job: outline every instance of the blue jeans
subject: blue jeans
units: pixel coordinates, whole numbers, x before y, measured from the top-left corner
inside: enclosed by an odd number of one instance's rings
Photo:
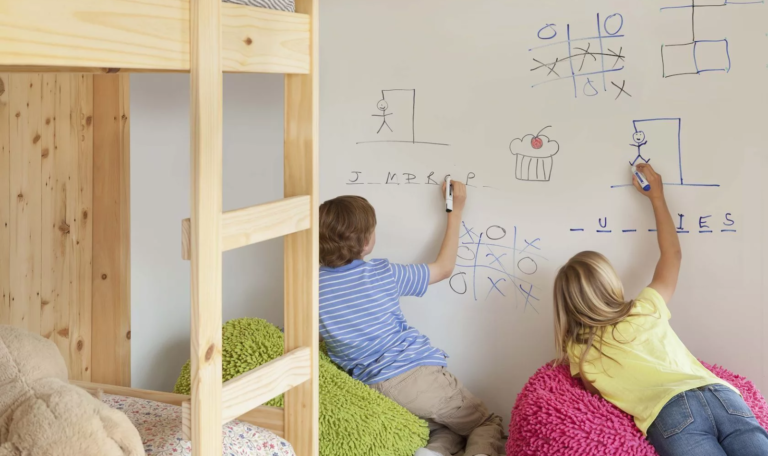
[[[727,386],[714,384],[680,393],[672,398],[664,407],[647,432],[647,438],[661,456],[761,456],[768,455],[768,434],[757,421],[752,412],[741,396]]]

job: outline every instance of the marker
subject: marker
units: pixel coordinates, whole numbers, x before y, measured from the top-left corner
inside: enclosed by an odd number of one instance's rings
[[[450,176],[449,174],[445,179],[446,186],[445,191],[446,212],[452,212],[453,208],[453,199],[452,186]]]
[[[644,191],[648,191],[652,188],[648,182],[643,174],[636,169],[636,166],[633,165],[631,169],[633,174],[637,179],[641,187]]]

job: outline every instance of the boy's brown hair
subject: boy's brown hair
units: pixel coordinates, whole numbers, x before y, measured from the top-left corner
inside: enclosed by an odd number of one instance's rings
[[[346,265],[361,257],[363,251],[367,242],[374,231],[376,224],[375,210],[364,197],[347,195],[338,197],[324,202],[319,209],[319,253],[321,265],[334,268]]]

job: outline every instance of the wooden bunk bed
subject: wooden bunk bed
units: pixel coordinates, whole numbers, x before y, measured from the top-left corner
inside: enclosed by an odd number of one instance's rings
[[[277,11],[210,0],[0,0],[0,297],[0,323],[21,325],[55,341],[66,359],[73,382],[86,389],[183,405],[183,427],[191,439],[193,455],[221,455],[222,424],[236,418],[270,429],[290,442],[297,456],[316,456],[318,447],[318,0],[296,0],[296,12]],[[129,72],[191,72],[191,217],[181,223],[183,258],[191,260],[191,397],[130,388],[130,331],[129,78]],[[222,72],[285,73],[284,200],[234,211],[222,212]],[[285,356],[222,384],[222,252],[284,235]],[[280,393],[285,393],[285,410],[260,405]]]

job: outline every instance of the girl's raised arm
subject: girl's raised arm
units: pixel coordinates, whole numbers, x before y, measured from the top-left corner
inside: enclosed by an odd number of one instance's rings
[[[649,198],[653,207],[656,223],[658,244],[660,249],[660,257],[656,267],[652,281],[649,286],[658,292],[667,303],[673,296],[677,284],[682,257],[682,253],[676,228],[666,203],[663,191],[662,177],[654,171],[651,165],[643,163],[637,165],[637,170],[643,174],[651,187],[648,191],[643,191],[634,175],[633,180],[634,185],[640,193]]]

